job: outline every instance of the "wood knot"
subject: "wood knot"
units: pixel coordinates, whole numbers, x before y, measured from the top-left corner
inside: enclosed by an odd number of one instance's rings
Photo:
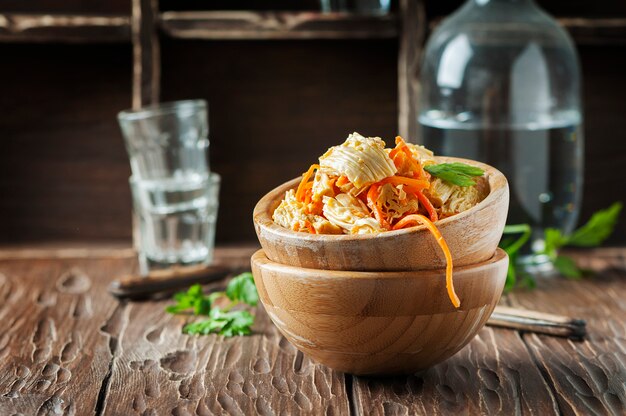
[[[86,292],[91,287],[91,282],[89,278],[85,273],[80,270],[76,268],[73,268],[68,271],[62,274],[59,278],[56,286],[58,291],[65,293],[78,294]]]

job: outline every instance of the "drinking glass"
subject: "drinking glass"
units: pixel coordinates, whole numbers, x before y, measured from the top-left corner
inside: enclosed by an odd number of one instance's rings
[[[132,175],[129,181],[132,192],[135,227],[134,240],[139,253],[141,274],[145,274],[151,269],[164,268],[176,265],[190,265],[208,263],[212,260],[220,181],[219,174],[210,172],[207,155],[209,143],[208,130],[207,103],[202,100],[188,100],[161,104],[120,112],[118,118],[130,159]]]
[[[350,12],[365,15],[383,15],[388,13],[390,8],[390,0],[321,0],[321,7],[323,12]]]

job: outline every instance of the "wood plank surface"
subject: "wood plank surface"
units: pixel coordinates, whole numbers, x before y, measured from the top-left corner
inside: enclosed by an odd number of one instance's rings
[[[386,381],[356,378],[354,384],[355,409],[357,414],[507,414],[568,415],[607,414],[620,415],[626,413],[626,302],[619,297],[626,295],[626,263],[623,249],[609,249],[574,254],[581,266],[598,272],[593,278],[575,282],[556,277],[540,279],[537,290],[530,291],[516,291],[503,297],[503,304],[587,319],[589,336],[583,343],[560,338],[485,327],[470,344],[450,359],[418,376],[395,379],[390,383]]]
[[[626,262],[623,258],[604,259],[585,256],[579,260],[581,266],[598,271],[593,279],[587,279],[576,282],[564,282],[558,278],[543,281],[539,291],[511,293],[508,298],[512,306],[527,308],[543,308],[546,312],[582,316],[587,322],[588,336],[584,342],[572,342],[535,334],[524,334],[523,338],[554,391],[563,414],[608,414],[621,415],[626,414],[626,341]]]
[[[113,361],[111,378],[104,410],[104,414],[197,414],[201,415],[220,414],[346,414],[348,410],[348,399],[344,375],[314,363],[300,353],[279,334],[260,306],[256,312],[257,318],[251,337],[224,338],[213,335],[200,337],[181,335],[185,317],[168,315],[163,311],[169,300],[157,302],[140,302],[128,304],[123,315],[124,330]],[[255,249],[240,249],[238,258],[230,257],[230,265],[249,270],[249,257]],[[229,252],[219,252],[220,258],[227,260]],[[212,288],[219,289],[219,283]]]
[[[103,327],[103,322],[119,308],[115,300],[104,294],[111,272],[129,268],[129,259],[105,259],[95,260],[3,260],[0,264],[0,415],[19,413],[26,415],[45,414],[93,414],[96,408],[102,384],[108,372],[111,359],[110,345],[114,342],[116,332],[110,327]]]
[[[626,303],[621,298],[626,292],[626,248],[602,249],[574,253],[582,266],[597,272],[595,277],[576,282],[555,278],[541,280],[535,291],[516,291],[503,298],[503,304],[587,319],[589,336],[583,343],[503,329],[485,327],[467,347],[445,362],[419,375],[392,378],[356,377],[338,373],[316,363],[301,354],[276,331],[261,306],[256,311],[257,319],[252,336],[226,339],[214,335],[198,337],[180,334],[186,318],[166,314],[163,309],[169,300],[118,303],[104,291],[112,278],[136,270],[136,261],[127,247],[114,254],[111,247],[81,252],[75,249],[55,247],[47,252],[38,247],[33,260],[5,248],[0,259],[0,414],[144,414],[148,415],[179,414],[434,414],[566,414],[623,414],[626,410]],[[237,269],[246,269],[254,246],[217,248],[216,257]],[[224,287],[224,281],[213,284],[213,288]]]
[[[514,415],[518,414],[541,415],[558,414],[557,404],[552,393],[517,332],[503,329],[486,328],[482,329],[470,344],[450,359],[419,375],[386,379],[372,379],[356,377],[353,386],[356,415],[417,415],[482,414]]]

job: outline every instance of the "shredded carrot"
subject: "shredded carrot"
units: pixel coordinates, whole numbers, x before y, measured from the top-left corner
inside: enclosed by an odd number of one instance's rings
[[[310,234],[316,234],[316,230],[315,229],[312,225],[308,220],[305,220],[304,223]]]
[[[378,200],[380,188],[381,185],[378,183],[370,186],[370,188],[367,194],[367,203],[370,208],[373,212],[375,217],[379,222],[382,227],[387,230],[391,228],[389,222],[384,218],[384,214],[376,202]]]
[[[424,178],[428,179],[430,176],[423,168],[422,164],[416,159],[407,144],[401,136],[397,136],[395,140],[396,144],[396,148],[394,149],[398,152],[402,151],[405,155],[409,161],[414,178]]]
[[[424,189],[428,189],[430,187],[430,183],[428,180],[420,179],[410,178],[399,176],[391,176],[380,181],[381,184],[388,183],[395,185],[401,184],[406,185],[412,189],[412,190],[417,191]]]
[[[342,186],[348,183],[349,183],[349,179],[345,175],[341,175],[335,182],[338,187]]]
[[[405,228],[415,222],[421,225],[425,225],[430,232],[435,238],[443,252],[446,260],[446,286],[449,297],[452,303],[456,308],[460,307],[460,301],[455,292],[452,277],[453,266],[451,254],[446,242],[438,229],[429,219],[422,215],[418,214],[412,214],[404,217],[392,228],[395,230]]]
[[[436,211],[430,200],[420,191],[416,191],[415,194],[417,196],[419,203],[423,205],[428,213],[431,221],[435,223],[438,219],[438,216]]]
[[[314,170],[319,169],[319,164],[312,164],[308,170],[303,174],[302,179],[297,189],[296,194],[296,200],[303,203],[305,197],[304,193],[306,188],[305,186],[313,174]]]

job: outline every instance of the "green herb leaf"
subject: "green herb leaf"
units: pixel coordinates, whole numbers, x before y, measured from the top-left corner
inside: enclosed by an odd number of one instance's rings
[[[507,278],[505,284],[505,291],[511,290],[517,283],[517,271],[516,269],[517,253],[522,246],[527,242],[530,237],[532,231],[530,226],[527,224],[520,224],[516,225],[511,225],[505,226],[503,233],[504,235],[515,234],[522,234],[517,238],[511,238],[502,239],[499,245],[509,256],[509,263],[507,273]]]
[[[254,317],[248,311],[242,310],[225,312],[217,308],[211,310],[209,318],[188,324],[183,327],[183,333],[190,334],[206,335],[210,333],[216,333],[228,337],[239,335],[247,335],[251,333],[251,327],[254,322]]]
[[[251,327],[254,322],[254,316],[247,310],[229,310],[239,303],[245,303],[251,306],[256,306],[258,299],[258,295],[252,274],[248,272],[236,276],[229,282],[226,292],[214,292],[207,296],[203,293],[201,284],[192,285],[186,292],[181,292],[174,295],[175,304],[165,308],[167,312],[175,314],[191,310],[196,315],[205,315],[209,318],[186,324],[183,328],[183,333],[190,334],[206,335],[211,333],[215,333],[230,337],[238,335],[246,335],[251,333]],[[211,306],[220,298],[228,298],[231,302],[223,309]]]
[[[243,273],[231,279],[226,289],[226,294],[231,301],[236,302],[242,302],[252,306],[256,306],[258,302],[258,295],[252,273],[248,272],[247,273]]]
[[[176,304],[167,306],[165,310],[169,313],[175,314],[187,311],[191,309],[195,315],[208,315],[210,311],[212,302],[208,296],[204,296],[201,284],[195,284],[189,288],[186,292],[180,292],[175,294],[174,297]]]
[[[553,263],[555,268],[559,271],[559,273],[565,277],[576,280],[582,278],[582,273],[572,258],[562,255],[558,255],[555,259]]]
[[[597,246],[610,236],[614,228],[622,208],[622,202],[615,202],[608,208],[594,213],[588,222],[583,226],[578,229],[568,238],[567,245],[585,247]]]
[[[440,178],[455,185],[466,187],[475,185],[476,183],[473,177],[483,176],[484,172],[482,169],[462,163],[455,162],[451,163],[433,164],[424,166],[425,170],[432,175]]]
[[[563,246],[567,244],[568,239],[562,234],[560,230],[552,228],[546,228],[544,232],[544,246],[543,253],[547,254],[550,258],[550,259],[554,260],[557,256],[557,250]]]

